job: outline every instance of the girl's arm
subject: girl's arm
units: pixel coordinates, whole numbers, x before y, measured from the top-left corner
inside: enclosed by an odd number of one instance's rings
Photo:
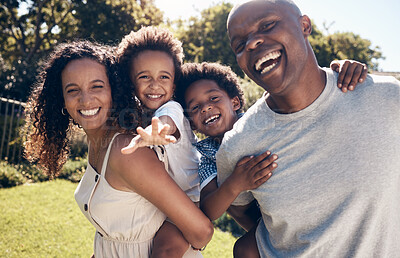
[[[195,248],[201,248],[207,244],[211,239],[213,232],[213,226],[209,219],[195,205],[170,177],[165,170],[163,165],[158,159],[153,151],[148,148],[140,148],[128,155],[125,155],[120,152],[121,147],[127,145],[131,139],[131,137],[123,135],[118,137],[113,145],[109,163],[109,169],[115,174],[118,184],[122,184],[125,189],[138,193],[152,203],[164,213],[179,229],[187,241]]]
[[[278,165],[274,162],[278,157],[274,154],[272,155],[268,150],[262,154],[256,157],[246,157],[238,162],[233,173],[223,182],[218,189],[216,179],[214,179],[201,190],[200,206],[204,213],[212,220],[219,218],[223,214],[242,191],[255,189],[256,188],[268,180],[271,176],[273,171]]]
[[[179,131],[176,126],[173,120],[168,116],[161,116],[160,118],[154,117],[152,119],[152,123],[145,129],[138,127],[137,130],[138,135],[133,138],[128,145],[123,147],[120,152],[123,154],[131,154],[137,149],[141,147],[151,146],[158,145],[165,145],[176,142],[176,139],[179,139],[180,135]]]
[[[332,61],[330,65],[331,69],[339,73],[338,78],[338,87],[342,89],[343,92],[347,92],[347,90],[352,91],[358,83],[362,83],[366,79],[368,72],[367,66],[360,62],[352,60],[342,60],[338,61]]]

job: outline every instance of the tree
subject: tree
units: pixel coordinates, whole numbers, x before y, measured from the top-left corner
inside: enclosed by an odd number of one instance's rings
[[[95,0],[68,0],[64,1],[50,0],[7,0],[0,3],[0,43],[2,47],[0,51],[0,94],[7,95],[19,99],[25,100],[29,92],[30,87],[35,80],[38,64],[54,47],[57,43],[79,38],[89,38],[97,41],[110,43],[118,41],[131,30],[136,30],[143,25],[159,25],[163,19],[161,11],[154,4],[154,0],[109,0],[105,1]]]
[[[179,20],[174,22],[178,28],[175,33],[179,39],[183,42],[183,46],[185,51],[185,57],[186,61],[197,62],[201,62],[205,61],[212,62],[219,62],[225,65],[229,65],[233,71],[240,75],[244,75],[237,63],[234,55],[230,47],[230,43],[226,31],[226,21],[229,13],[233,6],[231,3],[221,3],[201,11],[201,17],[192,17],[185,21]]]
[[[313,31],[309,39],[316,55],[318,61],[321,66],[328,66],[332,60],[339,59],[353,59],[367,64],[370,70],[378,70],[379,67],[378,60],[384,58],[378,46],[372,47],[371,41],[362,38],[358,35],[351,32],[336,32],[332,34],[325,35],[313,25]]]

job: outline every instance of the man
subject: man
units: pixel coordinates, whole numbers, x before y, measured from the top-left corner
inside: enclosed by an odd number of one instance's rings
[[[242,193],[235,201],[230,211],[239,222],[248,220],[246,211],[254,199],[258,201],[262,216],[256,230],[256,238],[261,257],[399,257],[400,250],[400,83],[392,77],[369,76],[352,94],[344,94],[337,87],[337,74],[327,69],[320,69],[308,40],[311,30],[311,22],[290,0],[252,0],[236,6],[229,15],[227,25],[231,45],[240,66],[247,75],[268,92],[236,123],[232,131],[225,134],[223,142],[217,154],[218,180],[219,185],[229,176],[238,160],[245,156],[257,155],[268,149],[279,156],[278,165],[271,179],[257,189]]]

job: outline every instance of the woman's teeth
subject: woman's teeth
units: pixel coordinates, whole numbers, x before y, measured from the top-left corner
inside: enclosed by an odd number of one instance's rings
[[[86,116],[92,116],[96,114],[97,114],[100,109],[100,107],[97,108],[88,110],[80,110],[80,113]]]

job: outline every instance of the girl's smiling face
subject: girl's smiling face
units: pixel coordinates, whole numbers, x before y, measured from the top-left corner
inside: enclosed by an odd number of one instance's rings
[[[186,91],[185,96],[185,100],[187,108],[187,111],[196,130],[210,137],[223,137],[224,133],[232,128],[234,123],[237,121],[238,117],[236,112],[240,107],[240,102],[238,97],[230,98],[226,92],[218,86],[218,85],[215,81],[206,79],[197,81],[191,84]]]
[[[142,103],[145,106],[150,109],[157,109],[172,98],[175,87],[174,81],[175,77],[175,72],[174,63],[172,57],[163,51],[145,50],[133,59],[130,77],[135,87],[135,93]]]
[[[62,88],[65,106],[72,119],[82,126],[85,131],[89,130],[98,129],[104,127],[109,116],[109,112],[112,106],[112,100],[111,89],[105,67],[101,64],[88,58],[83,58],[70,61],[61,73],[62,84]]]

